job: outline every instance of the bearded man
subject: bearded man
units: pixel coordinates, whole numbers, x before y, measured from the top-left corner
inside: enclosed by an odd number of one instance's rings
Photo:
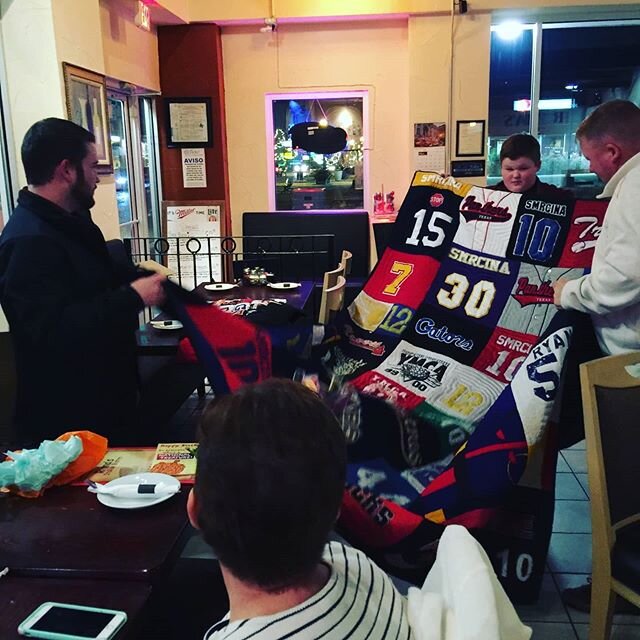
[[[45,438],[54,438],[66,430],[88,429],[108,437],[111,444],[127,444],[135,441],[135,412],[138,394],[135,335],[139,311],[146,305],[158,305],[164,300],[163,277],[156,275],[139,278],[134,270],[125,278],[111,262],[102,232],[92,221],[89,210],[94,204],[98,162],[94,134],[71,122],[56,118],[48,118],[35,123],[27,132],[22,143],[21,153],[28,186],[20,191],[17,206],[0,237],[0,302],[8,320],[15,354],[17,389],[15,412],[16,443],[24,445],[33,444]]]

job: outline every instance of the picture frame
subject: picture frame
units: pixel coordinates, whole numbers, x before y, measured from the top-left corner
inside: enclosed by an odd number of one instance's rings
[[[486,120],[458,120],[456,124],[456,157],[471,157],[484,156],[485,152],[485,130]]]
[[[106,94],[106,83],[104,75],[90,70],[63,62],[63,69],[67,115],[69,120],[90,131],[95,137],[99,173],[111,173],[113,169],[112,153]]]
[[[167,147],[173,148],[196,147],[213,147],[213,142],[211,112],[211,98],[206,97],[178,98],[164,98],[165,107],[166,141]]]

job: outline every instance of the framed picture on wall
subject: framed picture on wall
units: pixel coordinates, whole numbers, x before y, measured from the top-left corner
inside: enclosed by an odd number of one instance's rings
[[[485,120],[458,120],[456,130],[456,156],[460,157],[471,156],[483,156],[485,147]]]
[[[112,156],[106,98],[106,87],[104,75],[63,62],[63,67],[67,113],[68,119],[90,131],[94,134],[98,161],[98,169],[100,173],[110,173],[112,169]]]
[[[165,98],[165,115],[167,147],[209,147],[213,146],[211,114],[211,99],[207,97],[200,98]]]

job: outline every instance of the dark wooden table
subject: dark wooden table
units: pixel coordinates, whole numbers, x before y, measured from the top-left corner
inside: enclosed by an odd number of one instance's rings
[[[304,309],[310,298],[315,284],[312,280],[303,280],[299,288],[288,290],[279,290],[264,286],[240,286],[224,291],[210,291],[204,288],[203,283],[195,289],[204,299],[215,301],[244,299],[257,300],[284,299],[290,305],[299,309]],[[184,330],[172,330],[156,329],[148,322],[136,334],[138,354],[142,356],[171,355],[175,354],[180,341],[184,336]],[[153,320],[164,320],[171,319],[168,315],[161,313]]]
[[[212,291],[205,289],[205,285],[199,285],[195,290],[209,300],[218,301],[228,299],[248,299],[255,300],[284,299],[289,304],[299,309],[303,309],[310,297],[314,287],[314,282],[310,280],[303,280],[300,287],[294,289],[284,290],[276,289],[266,286],[240,286],[224,291]]]
[[[180,493],[159,504],[138,510],[114,509],[102,505],[84,486],[66,486],[49,489],[41,498],[29,499],[14,496],[0,497],[0,568],[9,567],[12,576],[102,579],[153,582],[168,571],[182,549],[188,529],[186,506],[188,488],[184,487]]]
[[[9,576],[0,579],[0,639],[7,640],[22,638],[17,631],[18,625],[35,609],[44,602],[52,601],[126,611],[128,620],[115,637],[118,640],[135,640],[141,637],[140,633],[141,613],[151,593],[151,586],[145,583],[90,580],[80,579],[32,578]]]

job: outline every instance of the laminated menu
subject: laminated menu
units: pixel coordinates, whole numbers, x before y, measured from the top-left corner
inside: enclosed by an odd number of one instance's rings
[[[150,464],[148,470],[152,472],[163,473],[183,479],[191,478],[195,475],[196,469],[198,443],[160,443],[157,447],[154,457]]]
[[[88,479],[98,483],[105,483],[127,475],[148,471],[149,465],[154,456],[154,448],[110,448],[96,468],[88,475]]]

